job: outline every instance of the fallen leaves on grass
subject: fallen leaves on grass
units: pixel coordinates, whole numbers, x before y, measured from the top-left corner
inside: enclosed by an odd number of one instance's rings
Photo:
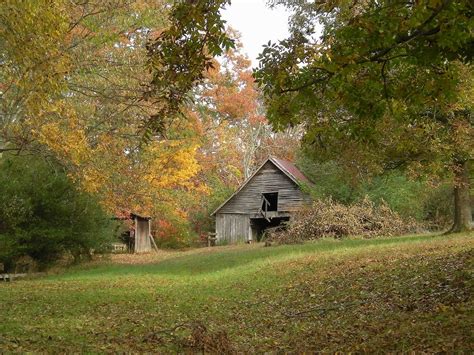
[[[62,277],[23,281],[0,286],[0,313],[3,317],[0,327],[0,351],[45,352],[154,352],[268,353],[281,352],[409,352],[470,352],[474,350],[472,309],[474,244],[472,237],[465,236],[400,238],[383,240],[331,241],[331,248],[325,241],[275,249],[261,248],[264,254],[249,252],[248,246],[235,247],[235,252],[227,249],[214,248],[212,256],[198,254],[173,259],[172,266],[162,263],[147,267],[109,267],[115,271],[107,274],[108,264],[97,270],[85,270]],[[190,267],[199,268],[195,273],[184,272]],[[241,256],[246,262],[242,264],[234,262]]]
[[[202,321],[192,321],[194,322],[181,323],[171,328],[158,330],[159,331],[152,332],[145,336],[143,340],[145,342],[151,342],[160,345],[165,345],[168,341],[182,350],[190,350],[193,352],[198,352],[217,354],[231,354],[236,352],[232,344],[226,331],[222,330],[211,332]]]

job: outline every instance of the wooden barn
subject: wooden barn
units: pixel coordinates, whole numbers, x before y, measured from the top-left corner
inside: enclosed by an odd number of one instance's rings
[[[230,243],[258,241],[266,228],[277,226],[290,219],[292,214],[310,202],[310,197],[301,190],[301,183],[311,183],[291,162],[276,158],[270,157],[238,188],[236,192],[232,195],[212,213],[216,220],[216,242],[221,243]]]

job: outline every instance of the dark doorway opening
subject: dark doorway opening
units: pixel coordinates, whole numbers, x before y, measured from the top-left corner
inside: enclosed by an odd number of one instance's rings
[[[265,211],[277,211],[278,209],[278,192],[274,192],[270,193],[263,193],[262,196],[262,210]]]
[[[257,242],[261,241],[267,229],[276,227],[280,226],[285,229],[286,223],[291,218],[287,217],[275,217],[269,221],[264,218],[251,218],[250,221],[252,232],[252,239]]]

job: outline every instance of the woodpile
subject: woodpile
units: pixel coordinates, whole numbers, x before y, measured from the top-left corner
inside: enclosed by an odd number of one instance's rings
[[[422,231],[422,226],[413,219],[403,219],[395,212],[391,210],[387,204],[383,202],[377,206],[367,198],[358,203],[350,205],[344,205],[336,202],[331,199],[315,201],[312,206],[299,212],[288,225],[286,229],[279,229],[267,232],[267,244],[286,244],[299,243],[308,240],[314,240],[326,237],[341,238],[349,236],[362,236],[368,238],[382,236],[394,236],[412,233],[416,233]]]

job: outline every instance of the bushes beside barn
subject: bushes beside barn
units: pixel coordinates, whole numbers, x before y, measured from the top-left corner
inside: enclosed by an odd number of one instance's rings
[[[452,213],[453,209],[453,194],[451,181],[438,180],[436,185],[433,181],[410,178],[404,170],[393,170],[377,176],[369,176],[362,174],[356,175],[348,171],[336,161],[316,162],[301,154],[298,164],[304,174],[316,184],[306,187],[307,192],[311,194],[314,199],[325,199],[330,198],[345,205],[357,203],[367,198],[379,205],[383,201],[403,218],[413,218],[428,225],[433,230],[442,230],[450,227],[453,219]]]
[[[321,200],[316,200],[311,207],[304,209],[296,214],[291,222],[284,228],[277,228],[267,233],[267,243],[287,244],[296,243],[328,237],[339,238],[350,236],[360,236],[368,238],[382,236],[394,236],[422,231],[422,225],[412,218],[403,218],[385,203],[376,204],[367,198],[354,204],[344,205],[331,199]]]

